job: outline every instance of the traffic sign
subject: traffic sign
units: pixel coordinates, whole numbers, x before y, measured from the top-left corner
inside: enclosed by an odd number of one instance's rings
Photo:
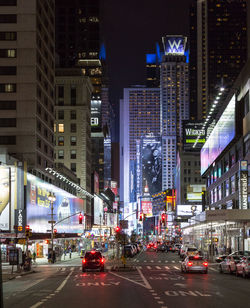
[[[48,223],[55,223],[57,221],[52,220],[54,221],[48,221]]]

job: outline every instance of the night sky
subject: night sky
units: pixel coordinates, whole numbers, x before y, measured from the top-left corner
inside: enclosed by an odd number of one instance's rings
[[[102,34],[106,46],[108,71],[110,86],[110,91],[112,104],[117,105],[123,94],[122,89],[131,85],[140,84],[145,84],[145,54],[155,52],[155,42],[161,43],[161,37],[167,34],[171,34],[188,35],[189,30],[188,26],[189,12],[189,6],[194,0],[104,0]]]

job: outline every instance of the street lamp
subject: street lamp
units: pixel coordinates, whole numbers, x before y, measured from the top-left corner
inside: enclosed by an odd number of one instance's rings
[[[197,208],[197,206],[196,205],[192,205],[191,207],[192,215],[195,216],[195,212]],[[196,221],[195,222],[195,218],[194,217],[193,231],[193,243],[195,243],[195,233],[194,235],[195,231],[195,230],[194,226]]]
[[[54,232],[54,228],[55,220],[54,222],[53,204],[56,200],[56,197],[54,193],[50,192],[48,196],[48,198],[51,204],[51,221],[48,222],[51,223],[51,251],[52,249],[51,255],[52,259],[52,263],[54,263],[54,249],[53,244]]]

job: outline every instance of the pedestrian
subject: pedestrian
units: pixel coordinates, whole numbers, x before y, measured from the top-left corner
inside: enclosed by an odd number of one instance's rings
[[[24,269],[24,267],[26,256],[25,252],[23,250],[22,255],[22,259],[21,268]]]
[[[34,264],[36,263],[36,255],[35,250],[32,255]]]
[[[54,250],[52,253],[52,263],[55,263],[56,259],[56,255]]]

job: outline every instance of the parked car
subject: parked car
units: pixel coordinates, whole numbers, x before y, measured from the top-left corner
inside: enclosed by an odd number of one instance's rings
[[[165,244],[163,242],[162,244],[158,244],[156,248],[156,252],[161,251],[161,252],[165,252],[167,248]]]
[[[88,269],[99,269],[100,271],[104,271],[104,267],[105,259],[102,255],[101,252],[95,250],[91,250],[91,251],[86,252],[84,257],[82,260],[82,272],[85,272],[87,268]]]
[[[209,273],[208,272],[208,264],[207,259],[206,261],[204,257],[198,255],[194,256],[188,256],[182,261],[181,266],[181,271],[184,272],[201,272],[205,274]]]
[[[244,277],[242,278],[246,278],[250,276],[250,257],[247,257],[243,256],[240,261],[236,265],[236,276],[241,275]]]
[[[236,272],[236,264],[240,262],[241,258],[241,256],[234,255],[232,256],[227,256],[219,265],[219,272],[222,273],[228,273],[232,274],[232,273]]]

